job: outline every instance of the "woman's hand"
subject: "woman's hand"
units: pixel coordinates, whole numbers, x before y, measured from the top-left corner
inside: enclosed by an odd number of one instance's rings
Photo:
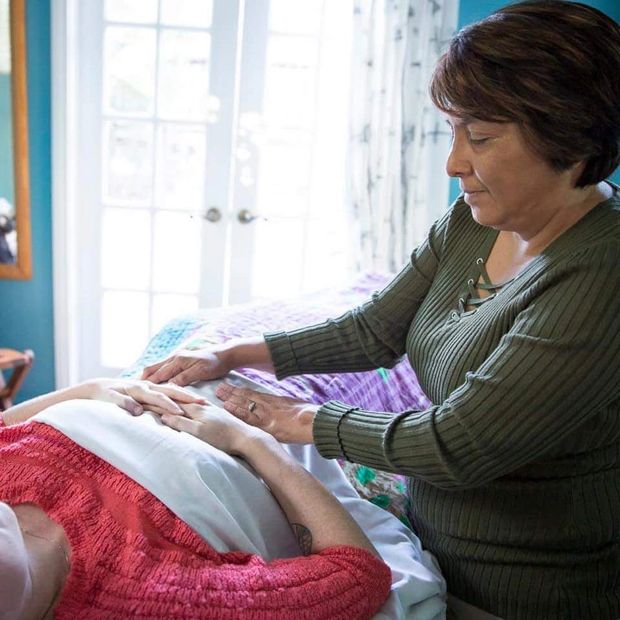
[[[269,350],[263,337],[252,337],[232,340],[200,350],[186,350],[178,352],[162,361],[156,363],[144,368],[142,378],[156,383],[169,382],[183,386],[200,381],[217,379],[222,377],[231,370],[242,367],[249,367],[273,372],[273,364]]]
[[[183,415],[172,415],[167,413],[161,416],[162,422],[173,429],[186,432],[231,455],[244,456],[247,450],[249,440],[256,439],[272,439],[270,435],[245,423],[221,408],[210,403],[206,405],[186,404],[182,405]]]
[[[128,379],[92,379],[78,386],[82,395],[78,397],[113,403],[135,415],[139,415],[146,409],[158,414],[170,413],[179,415],[184,414],[180,404],[205,403],[204,399],[176,385],[160,385],[147,381]]]
[[[223,376],[231,369],[226,362],[225,350],[213,348],[198,350],[188,350],[180,351],[162,361],[143,368],[142,379],[157,383],[168,382],[183,386],[199,381],[219,378]]]
[[[216,390],[216,394],[223,402],[223,408],[248,424],[268,432],[281,442],[306,444],[313,443],[312,427],[314,419],[319,406],[295,398],[265,394],[251,389],[235,387],[227,383],[221,383]]]

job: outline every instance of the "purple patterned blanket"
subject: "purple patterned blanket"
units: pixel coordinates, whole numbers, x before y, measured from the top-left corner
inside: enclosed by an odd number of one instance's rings
[[[389,280],[388,275],[366,274],[357,280],[347,289],[335,291],[331,290],[294,299],[256,303],[202,311],[173,320],[154,336],[136,363],[124,372],[122,376],[138,376],[143,367],[165,357],[175,350],[182,348],[199,348],[237,337],[254,336],[269,331],[284,330],[311,324],[339,315],[367,299],[372,291],[382,287]],[[376,411],[399,411],[412,408],[426,409],[428,402],[408,361],[404,358],[394,368],[358,373],[307,375],[291,377],[279,382],[269,373],[248,369],[240,369],[241,373],[276,392],[318,403],[335,400]],[[376,471],[366,467],[345,463],[341,463],[349,478],[361,495],[390,510],[406,522],[405,490],[403,477]]]

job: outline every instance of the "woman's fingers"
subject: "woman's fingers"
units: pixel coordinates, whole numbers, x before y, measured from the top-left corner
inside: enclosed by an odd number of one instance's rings
[[[161,364],[148,378],[148,380],[154,383],[163,383],[168,382],[172,379],[176,378],[187,366],[193,363],[193,360],[177,355],[176,355],[165,360]]]
[[[204,378],[204,373],[199,363],[194,363],[187,368],[176,373],[170,380],[170,382],[179,386],[186,386],[201,380]]]
[[[233,392],[235,388],[230,384],[225,382],[221,382],[216,388],[215,395],[223,401],[227,400]]]
[[[256,422],[258,422],[258,418],[252,416],[247,407],[245,407],[239,404],[236,404],[230,401],[225,401],[222,406],[224,409],[236,417],[249,424],[256,425]]]
[[[144,368],[142,374],[141,379],[146,380],[151,380],[151,376],[165,364],[169,362],[170,358],[165,359],[145,367]]]
[[[256,425],[258,419],[256,410],[259,406],[260,393],[255,391],[242,388],[236,388],[223,382],[216,390],[216,394],[222,401],[224,409],[249,424]]]
[[[223,402],[231,401],[236,404],[249,405],[250,401],[257,403],[259,402],[266,404],[286,397],[275,396],[263,393],[252,389],[236,387],[224,382],[217,386],[215,393]]]

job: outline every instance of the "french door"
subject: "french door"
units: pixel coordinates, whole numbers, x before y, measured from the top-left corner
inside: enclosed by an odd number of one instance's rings
[[[353,4],[348,0],[69,0],[61,17],[65,38],[65,160],[70,171],[64,175],[67,210],[66,244],[75,248],[64,263],[72,275],[56,294],[72,290],[65,330],[73,330],[72,346],[66,347],[66,382],[115,373],[133,361],[150,338],[171,317],[203,308],[296,294],[343,282],[349,275],[346,212],[345,159],[348,123],[349,33]]]

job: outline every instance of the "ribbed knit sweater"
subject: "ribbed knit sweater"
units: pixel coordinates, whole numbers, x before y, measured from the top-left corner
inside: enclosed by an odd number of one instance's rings
[[[309,328],[265,335],[279,378],[300,373],[358,371],[391,366],[406,353],[432,406],[423,411],[385,412],[363,411],[333,400],[321,406],[312,429],[316,446],[325,457],[337,457],[410,476],[411,520],[425,547],[437,556],[451,593],[502,618],[545,619],[618,619],[620,613],[620,200],[617,194],[597,206],[550,245],[492,298],[471,312],[466,303],[471,284],[477,280],[498,233],[475,222],[462,198],[432,229],[400,274],[370,301],[340,317]]]
[[[390,569],[366,550],[343,546],[333,547],[311,556],[265,562],[260,557],[242,552],[217,553],[148,491],[101,459],[85,450],[51,427],[36,421],[11,427],[0,428],[0,500],[11,505],[27,502],[35,503],[64,528],[72,548],[71,570],[55,612],[58,620],[123,619],[243,619],[262,620],[371,618],[388,596],[391,585]]]

